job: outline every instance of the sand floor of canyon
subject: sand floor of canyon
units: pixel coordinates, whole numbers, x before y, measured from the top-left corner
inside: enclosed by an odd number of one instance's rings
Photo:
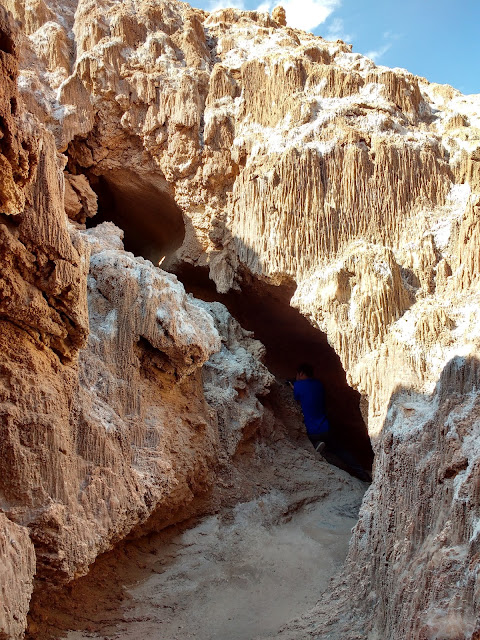
[[[250,640],[257,637],[274,637],[283,624],[304,613],[318,601],[333,575],[343,563],[366,485],[340,471],[335,479],[336,489],[322,498],[292,503],[292,496],[274,488],[255,499],[197,521],[192,528],[176,528],[133,541],[103,558],[98,566],[75,586],[71,596],[66,592],[62,605],[53,616],[57,630],[51,637],[78,640],[85,638],[100,638],[104,640],[174,640],[178,639],[213,640]],[[332,467],[312,459],[310,471],[318,469],[320,487],[324,473],[324,487],[332,486]]]

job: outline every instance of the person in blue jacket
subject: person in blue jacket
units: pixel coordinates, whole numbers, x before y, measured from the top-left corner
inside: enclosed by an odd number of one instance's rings
[[[296,377],[293,387],[295,400],[300,403],[308,436],[314,447],[318,451],[322,451],[330,438],[330,425],[326,414],[325,405],[325,393],[323,385],[318,379],[314,378],[313,368],[310,364],[304,363],[297,368]]]
[[[304,363],[297,368],[296,378],[293,384],[294,396],[296,401],[300,403],[308,436],[316,451],[321,453],[338,466],[339,460],[344,466],[340,466],[364,481],[371,482],[371,474],[358,463],[355,456],[338,443],[331,432],[331,428],[326,414],[325,403],[325,393],[323,385],[318,379],[314,378],[313,368],[310,364]]]

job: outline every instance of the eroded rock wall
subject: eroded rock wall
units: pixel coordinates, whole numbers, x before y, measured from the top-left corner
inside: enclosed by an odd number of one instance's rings
[[[374,483],[366,494],[359,521],[354,531],[344,572],[335,578],[317,606],[305,616],[290,623],[278,636],[283,640],[316,637],[330,639],[387,638],[430,639],[477,638],[479,633],[480,585],[478,567],[479,530],[478,517],[480,416],[479,407],[479,358],[455,356],[447,363],[432,394],[416,392],[401,385],[391,397],[383,430],[378,442]]]
[[[20,637],[25,626],[36,562],[32,542],[33,533],[26,528],[33,521],[42,520],[42,513],[62,490],[61,479],[54,477],[64,443],[60,434],[65,432],[73,387],[70,364],[85,341],[88,331],[86,292],[87,255],[85,246],[78,236],[71,237],[66,224],[62,193],[62,161],[58,158],[52,134],[43,129],[24,108],[17,92],[17,40],[13,22],[0,6],[0,58],[2,79],[0,129],[0,155],[1,175],[0,198],[0,252],[2,263],[0,286],[0,335],[2,356],[0,381],[1,427],[0,452],[0,505],[2,521],[2,595],[0,636],[7,638]],[[59,425],[59,434],[54,436],[55,425]]]
[[[35,551],[26,528],[15,524],[0,512],[0,554],[2,569],[0,576],[0,593],[2,597],[0,612],[0,639],[5,640],[23,636],[33,586],[32,579],[35,572]]]
[[[217,440],[217,421],[245,426],[258,423],[256,396],[242,391],[236,371],[240,361],[251,371],[248,340],[229,362],[224,379],[212,376],[220,351],[219,325],[225,327],[224,312],[183,299],[173,279],[121,251],[118,233],[110,228],[85,234],[67,225],[63,214],[62,183],[52,138],[68,159],[67,212],[80,226],[96,207],[90,189],[100,177],[114,182],[127,168],[138,183],[169,195],[184,212],[186,236],[174,259],[208,267],[219,292],[240,287],[244,271],[275,284],[294,278],[298,287],[292,303],[325,333],[341,359],[351,384],[368,400],[368,424],[377,456],[374,478],[351,548],[346,584],[356,584],[354,608],[351,590],[338,585],[338,606],[325,613],[331,637],[459,637],[474,637],[474,619],[478,612],[478,455],[477,376],[470,373],[479,354],[478,230],[480,178],[480,107],[477,99],[398,70],[379,67],[340,41],[332,42],[289,28],[281,11],[269,14],[228,9],[209,14],[175,2],[66,1],[6,2],[22,27],[17,50],[21,52],[20,99],[15,92],[15,46],[0,54],[5,73],[10,74],[2,107],[2,169],[7,177],[3,197],[7,295],[2,298],[7,376],[6,407],[22,391],[12,424],[31,424],[26,449],[53,451],[81,433],[76,482],[87,480],[89,522],[101,512],[102,534],[89,559],[145,517],[151,508],[176,493],[185,502],[192,477],[204,488],[217,443],[231,454],[239,443],[235,429]],[[9,460],[18,488],[31,493],[33,477],[49,490],[11,500],[40,509],[49,499],[79,506],[63,487],[60,457],[38,461],[26,468],[17,462],[26,453],[22,437],[15,435]],[[44,543],[56,569],[69,576],[90,560],[71,557],[59,515],[37,531],[63,530]],[[114,505],[105,481],[111,460],[122,469],[119,495],[134,496],[136,515]],[[195,399],[194,417],[181,418],[175,436],[159,433],[156,426],[171,415],[158,398],[167,397],[174,411],[185,411],[182,398]],[[224,394],[215,393],[214,416],[201,397],[199,369],[213,351],[218,351],[206,369],[206,398],[224,384]],[[75,358],[87,339],[86,282],[88,246],[93,248],[90,279],[90,345]],[[263,394],[268,377],[259,365],[243,380]],[[186,452],[181,445],[192,428],[198,434],[205,422],[194,451]],[[246,400],[241,410],[231,405],[232,389]],[[158,478],[174,478],[179,487],[157,487]],[[21,101],[49,130],[40,127],[24,109]],[[19,523],[41,522],[30,512]],[[299,633],[315,633],[308,619]],[[166,457],[157,460],[157,446],[165,447]],[[14,354],[10,335],[21,342]],[[228,328],[235,346],[239,333]],[[157,303],[143,299],[150,290]]]
[[[1,147],[1,224],[0,337],[2,358],[0,382],[1,437],[0,442],[1,588],[0,637],[22,638],[34,584],[39,592],[82,574],[101,552],[143,525],[155,511],[157,528],[190,514],[194,497],[206,494],[211,486],[220,455],[233,455],[235,448],[225,453],[219,436],[217,415],[204,400],[201,366],[222,346],[212,315],[187,295],[175,276],[155,268],[150,262],[123,251],[122,232],[110,223],[82,233],[81,222],[96,209],[96,198],[83,176],[68,176],[67,198],[64,202],[64,157],[57,153],[52,133],[21,103],[16,84],[19,45],[26,42],[2,7],[0,15],[2,73],[9,80],[2,88]],[[253,392],[266,393],[270,379],[265,372]],[[243,429],[239,426],[235,438],[238,445]],[[262,365],[249,362],[255,372]],[[31,631],[35,635],[36,619],[32,620]],[[239,364],[236,375],[244,375]]]

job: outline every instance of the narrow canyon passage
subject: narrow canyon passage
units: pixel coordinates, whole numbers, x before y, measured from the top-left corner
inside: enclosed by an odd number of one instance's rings
[[[294,283],[278,286],[270,285],[262,281],[246,277],[241,292],[231,291],[227,294],[219,294],[205,269],[183,264],[174,270],[187,291],[202,300],[222,302],[245,329],[253,331],[254,335],[266,348],[266,365],[283,385],[287,379],[294,378],[298,365],[304,361],[313,365],[315,376],[321,380],[325,388],[327,413],[332,428],[341,446],[353,456],[366,470],[372,470],[373,452],[365,423],[360,410],[361,399],[359,394],[347,384],[345,372],[338,356],[328,343],[326,335],[313,327],[311,323],[289,304],[295,289]]]
[[[322,363],[318,371],[331,395],[330,415],[340,423],[344,419],[350,427],[362,424],[357,395],[347,387],[339,361],[321,334],[310,327],[288,303],[291,290],[273,289],[267,293],[252,286],[244,296],[228,296],[221,300],[267,345],[266,362],[278,379],[262,401],[274,424],[269,436],[261,433],[248,441],[233,458],[234,472],[221,470],[209,496],[198,504],[197,513],[202,517],[123,543],[98,559],[87,575],[44,599],[38,594],[31,611],[28,640],[49,640],[95,638],[106,640],[168,640],[194,638],[198,640],[249,640],[276,636],[281,626],[313,608],[344,561],[363,495],[368,485],[329,464],[314,451],[306,437],[301,414],[284,379],[293,375],[299,360],[312,359]],[[206,299],[218,295],[198,285],[191,274],[179,273],[188,289]]]
[[[329,420],[343,445],[365,469],[371,469],[373,455],[360,408],[360,395],[348,386],[340,361],[322,333],[289,304],[295,289],[293,282],[276,287],[246,276],[241,293],[218,294],[206,270],[182,263],[173,270],[188,292],[207,302],[221,301],[244,328],[250,330],[266,347],[265,365],[277,377],[269,395],[259,398],[271,418],[270,434],[256,434],[241,444],[234,458],[234,472],[219,470],[217,485],[192,511],[200,517],[122,544],[97,559],[88,574],[49,597],[34,596],[27,639],[49,640],[89,638],[143,640],[196,638],[202,640],[250,640],[263,637],[274,637],[282,626],[315,605],[346,557],[348,544],[367,485],[317,455],[307,440],[301,414],[285,381],[294,377],[299,362],[312,362],[316,375],[325,385]],[[124,248],[157,264],[166,255],[167,261],[184,240],[184,228],[181,214],[159,185],[145,183],[125,169],[99,178],[93,184],[99,199],[99,211],[92,226],[108,220],[125,230]],[[131,214],[142,209],[141,220]],[[162,209],[161,225],[158,221],[158,209]]]
[[[39,640],[94,638],[105,640],[181,640],[189,638],[200,640],[250,640],[254,638],[275,637],[281,626],[314,606],[345,558],[349,541],[366,485],[329,465],[308,448],[285,441],[273,447],[279,468],[258,468],[256,474],[258,497],[218,511],[196,522],[191,522],[126,543],[99,558],[88,575],[78,580],[32,615],[28,638]]]
[[[70,640],[85,638],[144,640],[197,638],[203,640],[250,640],[258,636],[274,637],[280,627],[315,604],[335,570],[339,568],[344,558],[359,504],[344,490],[342,496],[311,504],[301,510],[289,521],[274,521],[284,505],[284,497],[278,492],[272,492],[255,501],[238,505],[231,514],[232,522],[222,522],[222,516],[210,516],[193,528],[168,540],[153,536],[128,551],[127,565],[130,569],[123,602],[117,609],[110,603],[103,609],[96,605],[94,618],[87,623],[87,631],[70,631],[64,637]]]

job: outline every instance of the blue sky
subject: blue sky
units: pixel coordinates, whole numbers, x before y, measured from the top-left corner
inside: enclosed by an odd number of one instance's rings
[[[353,44],[353,50],[367,55],[377,63],[391,67],[402,67],[433,82],[450,84],[464,93],[480,93],[480,0],[383,0],[192,0],[191,5],[208,10],[225,6],[235,6],[247,9],[270,10],[280,3],[287,11],[287,24],[310,31],[327,39],[339,38]]]

